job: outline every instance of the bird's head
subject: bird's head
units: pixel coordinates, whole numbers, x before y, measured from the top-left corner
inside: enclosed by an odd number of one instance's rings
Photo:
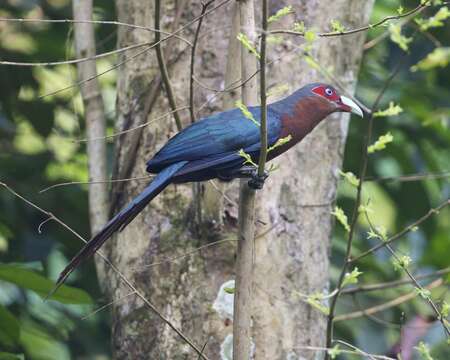
[[[328,108],[330,113],[335,112],[348,112],[363,117],[364,115],[362,110],[354,101],[347,97],[341,96],[338,92],[333,86],[326,84],[319,83],[317,84],[313,84],[309,86],[310,95],[316,98],[324,106]]]

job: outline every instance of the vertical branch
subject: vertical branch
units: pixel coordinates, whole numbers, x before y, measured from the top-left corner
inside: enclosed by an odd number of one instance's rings
[[[211,0],[206,3],[202,3],[202,8],[200,16],[194,38],[191,50],[190,76],[189,90],[189,106],[191,121],[191,123],[195,123],[194,93],[194,81],[195,61],[195,57],[196,49],[201,28],[204,17],[202,16],[206,13],[207,7],[215,0]]]
[[[255,227],[255,198],[256,192],[248,186],[247,181],[241,181],[240,188],[238,243],[236,263],[236,286],[234,304],[233,339],[233,358],[236,360],[246,360],[250,358],[251,340],[251,318],[252,304],[253,270],[254,241]],[[255,31],[255,23],[254,4],[253,0],[239,0],[240,24],[240,31],[252,41],[256,40]],[[241,79],[248,79],[255,73],[257,69],[255,56],[241,47]],[[242,102],[248,106],[257,104],[257,87],[256,78],[253,78],[242,86]]]
[[[91,227],[91,232],[96,234],[107,221],[108,211],[107,187],[106,140],[104,105],[99,86],[96,76],[97,72],[95,60],[80,62],[77,66],[79,80],[92,79],[81,86],[81,95],[83,100],[87,131],[87,138],[96,140],[87,142],[88,163],[89,171],[89,180],[94,183],[89,185],[89,208]],[[94,29],[93,23],[75,23],[74,28],[76,53],[77,57],[94,57],[96,52]],[[73,0],[73,11],[74,19],[78,21],[92,20],[92,0]]]
[[[264,176],[265,165],[267,157],[268,148],[267,139],[267,105],[266,82],[266,43],[268,23],[268,0],[262,0],[262,33],[261,37],[260,60],[260,97],[261,117],[260,121],[261,141],[261,148],[258,167],[258,176]]]
[[[182,131],[182,125],[180,117],[178,113],[177,108],[175,97],[171,86],[167,68],[162,49],[161,45],[160,20],[160,10],[161,4],[160,0],[156,0],[155,3],[155,34],[155,48],[157,56],[158,64],[160,69],[161,75],[164,85],[168,99],[169,104],[173,114],[178,131]]]

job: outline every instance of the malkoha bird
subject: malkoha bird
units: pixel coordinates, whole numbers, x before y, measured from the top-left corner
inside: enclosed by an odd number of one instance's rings
[[[125,207],[120,211],[82,248],[61,273],[57,281],[55,290],[62,285],[71,272],[83,261],[91,256],[115,233],[123,229],[165,188],[170,184],[205,181],[216,178],[227,181],[237,178],[250,178],[249,185],[255,188],[261,188],[265,178],[259,178],[255,169],[244,165],[245,159],[238,153],[242,149],[257,163],[261,147],[259,126],[245,116],[239,108],[215,114],[202,119],[185,128],[170,139],[147,163],[147,172],[157,175],[146,188]],[[267,106],[267,134],[269,146],[273,146],[279,139],[290,139],[268,153],[268,160],[275,158],[299,142],[330,114],[337,112],[350,112],[363,117],[363,111],[355,102],[344,96],[340,96],[334,87],[320,82],[306,85],[285,98]],[[259,106],[248,108],[255,120],[259,122],[261,110]]]

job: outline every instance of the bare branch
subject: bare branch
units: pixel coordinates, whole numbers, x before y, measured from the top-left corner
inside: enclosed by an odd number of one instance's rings
[[[155,176],[156,175],[152,175],[148,175],[139,177],[135,177],[123,179],[114,179],[102,181],[79,181],[65,182],[52,185],[43,189],[39,191],[39,193],[43,193],[50,190],[61,187],[75,185],[80,185],[101,184],[106,184],[120,182],[125,182],[137,180],[147,180],[147,181]]]
[[[348,288],[341,291],[341,294],[354,294],[362,292],[366,292],[375,291],[398,287],[404,285],[409,284],[413,281],[410,279],[404,279],[402,280],[398,280],[376,284],[362,285],[361,286]],[[445,275],[450,273],[450,267],[443,269],[427,274],[416,275],[415,278],[417,280],[422,280],[427,278],[440,276]]]
[[[176,99],[171,85],[167,68],[163,52],[161,45],[161,40],[160,33],[159,31],[155,33],[155,48],[157,56],[158,63],[165,90],[167,95],[168,101],[172,111],[178,131],[182,131],[182,123],[179,115],[177,111]],[[154,18],[156,30],[160,29],[161,12],[160,9],[161,8],[161,4],[160,0],[155,0],[155,14]],[[204,18],[201,16],[200,21]]]
[[[191,123],[195,122],[194,96],[194,82],[195,60],[195,54],[199,36],[201,28],[203,21],[203,17],[201,17],[198,23],[196,31],[194,36],[193,45],[191,49],[190,75],[189,80],[189,107],[190,111]],[[207,11],[207,7],[215,0],[211,0],[206,3],[202,3],[202,7],[201,14],[202,15]]]
[[[367,309],[346,314],[340,315],[335,317],[334,321],[343,321],[357,318],[374,314],[388,309],[394,307],[411,300],[415,298],[419,295],[417,291],[413,291],[397,298],[382,304],[371,307]],[[426,289],[430,290],[440,286],[445,282],[441,279],[437,279],[427,286],[426,285]]]
[[[418,14],[430,6],[431,0],[423,3],[422,2],[415,8],[403,14],[395,15],[388,16],[373,24],[369,24],[365,26],[345,31],[339,32],[326,32],[318,33],[317,36],[322,37],[332,37],[345,36],[350,35],[369,30],[376,28],[384,24],[389,21],[394,20],[399,20],[399,19],[412,17]],[[302,32],[279,29],[281,30],[275,30],[269,31],[269,34],[283,34],[299,36],[303,36],[306,34]]]

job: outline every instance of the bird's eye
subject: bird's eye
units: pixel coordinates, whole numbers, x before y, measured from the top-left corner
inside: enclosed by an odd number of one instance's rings
[[[325,90],[325,94],[328,96],[332,96],[333,94],[333,90],[330,88],[326,88]]]

